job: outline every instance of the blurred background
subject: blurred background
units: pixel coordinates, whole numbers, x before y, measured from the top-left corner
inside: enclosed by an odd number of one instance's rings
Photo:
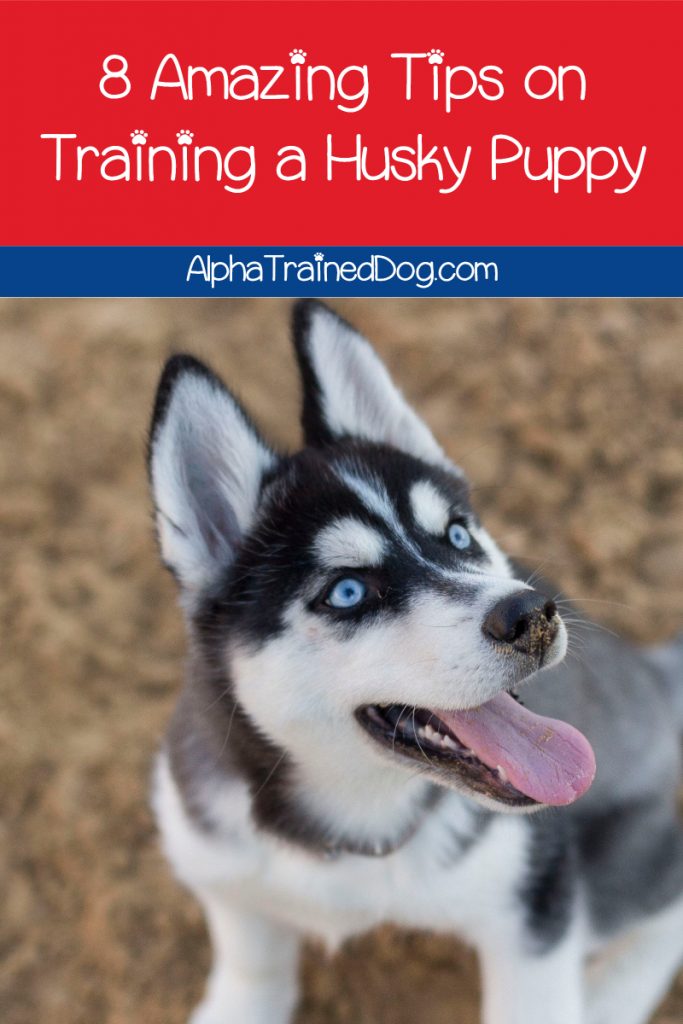
[[[288,339],[290,303],[284,300],[77,300],[0,301],[0,554],[2,630],[0,746],[2,912],[0,916],[0,1020],[5,1024],[181,1024],[199,997],[208,966],[208,946],[201,917],[192,899],[173,881],[158,849],[147,801],[149,769],[182,678],[184,639],[173,583],[159,565],[154,543],[144,463],[145,434],[157,377],[170,351],[186,350],[206,359],[234,386],[270,439],[288,447],[298,444],[298,386]],[[489,529],[509,552],[544,570],[601,624],[644,643],[664,639],[683,628],[683,300],[418,300],[339,300],[334,307],[369,335],[404,390],[473,481],[475,501]],[[333,960],[311,948],[303,964],[305,991],[297,1024],[411,1024],[427,1016],[431,1024],[477,1024],[477,979],[473,956],[449,940],[385,930],[351,944]],[[659,1024],[683,1020],[683,980],[656,1017]]]

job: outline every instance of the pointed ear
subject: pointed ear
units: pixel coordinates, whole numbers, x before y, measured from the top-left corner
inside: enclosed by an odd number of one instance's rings
[[[164,368],[158,388],[150,431],[148,454],[150,479],[155,506],[157,530],[163,559],[185,591],[196,592],[232,562],[236,550],[253,519],[264,475],[275,466],[276,457],[262,440],[239,404],[222,383],[205,365],[189,356],[179,355],[171,358]]]
[[[302,422],[306,443],[315,446],[323,446],[345,436],[354,437],[387,444],[432,463],[452,465],[426,425],[409,406],[391,379],[387,370],[368,342],[342,318],[317,301],[303,300],[294,307],[294,342],[303,383],[303,403]]]

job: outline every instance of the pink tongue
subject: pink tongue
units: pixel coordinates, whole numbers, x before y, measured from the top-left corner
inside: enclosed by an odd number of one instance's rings
[[[584,735],[567,723],[537,715],[522,707],[508,693],[501,693],[478,708],[456,712],[435,710],[435,714],[448,726],[463,745],[472,749],[478,759],[491,768],[502,767],[510,783],[523,794],[538,802],[550,805],[568,805],[587,791],[594,779],[596,768],[593,750]]]

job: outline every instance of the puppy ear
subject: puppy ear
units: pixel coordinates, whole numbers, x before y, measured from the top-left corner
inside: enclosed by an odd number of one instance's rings
[[[323,446],[345,436],[354,437],[390,445],[429,462],[451,465],[426,425],[408,405],[391,379],[387,370],[368,342],[350,325],[324,305],[314,300],[303,300],[294,307],[294,342],[303,384],[303,403],[302,422],[306,443],[315,446]]]
[[[150,478],[155,507],[157,529],[163,559],[185,590],[195,592],[231,563],[242,538],[253,520],[264,475],[275,466],[276,457],[263,441],[239,404],[222,383],[205,365],[189,356],[177,355],[167,361],[159,383],[150,431],[148,454]]]

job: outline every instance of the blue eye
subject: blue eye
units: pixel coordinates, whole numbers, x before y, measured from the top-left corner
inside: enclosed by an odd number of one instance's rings
[[[472,540],[470,533],[465,527],[458,523],[452,523],[448,530],[448,536],[449,540],[454,547],[459,550],[464,550],[470,547]]]
[[[347,609],[358,605],[364,600],[367,594],[367,588],[365,584],[357,579],[350,577],[338,581],[329,592],[326,599],[326,603],[334,608],[341,609]]]

